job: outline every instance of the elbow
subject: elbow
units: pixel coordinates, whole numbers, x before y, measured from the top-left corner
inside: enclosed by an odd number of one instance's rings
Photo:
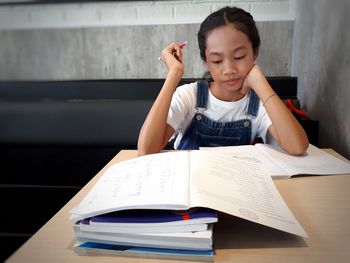
[[[138,156],[142,156],[154,153],[156,152],[145,150],[147,149],[138,148]]]
[[[288,154],[298,156],[304,155],[306,152],[309,146],[309,142],[307,138],[306,139],[306,140],[302,142],[298,143],[295,144],[293,148],[292,146],[291,149],[287,150]]]
[[[139,156],[141,156],[151,154],[160,153],[165,147],[168,140],[164,140],[164,142],[159,141],[157,140],[146,138],[139,138],[137,145],[138,155]]]
[[[287,150],[288,154],[297,156],[301,156],[305,154],[307,149],[307,147],[296,147],[293,149],[288,151]]]
[[[138,149],[138,156],[141,156],[151,154],[158,153],[162,150],[161,149],[149,146],[145,146],[145,145],[138,144],[137,151]]]
[[[152,152],[147,149],[143,147],[138,146],[137,148],[138,152],[138,156],[141,156],[151,154]]]

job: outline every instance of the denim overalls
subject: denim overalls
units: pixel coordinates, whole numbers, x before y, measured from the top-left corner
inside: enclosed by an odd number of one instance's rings
[[[203,113],[207,106],[208,95],[209,91],[209,86],[207,81],[201,81],[197,83],[198,88],[196,102],[196,112],[189,126],[185,132],[183,137],[181,140],[177,149],[184,149],[188,150],[199,149],[199,147],[220,146],[227,146],[246,145],[251,144],[251,121],[248,117],[254,118],[257,116],[260,99],[252,89],[248,94],[249,98],[248,107],[246,112],[247,118],[231,122],[218,122],[206,117]]]

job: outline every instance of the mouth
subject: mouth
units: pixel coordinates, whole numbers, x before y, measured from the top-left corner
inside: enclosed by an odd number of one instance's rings
[[[236,84],[237,84],[240,79],[241,78],[233,78],[235,79],[231,79],[224,81],[227,85],[232,86]]]

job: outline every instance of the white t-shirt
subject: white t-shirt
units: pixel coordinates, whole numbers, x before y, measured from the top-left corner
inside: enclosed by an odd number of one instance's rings
[[[216,121],[225,122],[231,122],[243,119],[251,119],[252,126],[251,141],[257,137],[261,137],[266,142],[267,131],[271,123],[271,121],[265,109],[260,101],[257,117],[253,118],[247,114],[249,99],[248,94],[238,101],[230,102],[220,100],[213,95],[209,88],[207,107],[203,114]],[[173,95],[167,119],[167,123],[173,127],[176,133],[171,137],[173,138],[177,136],[173,146],[176,150],[196,111],[197,82],[193,83],[187,84],[178,87]]]

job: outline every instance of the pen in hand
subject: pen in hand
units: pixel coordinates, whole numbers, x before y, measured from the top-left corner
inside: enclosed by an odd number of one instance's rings
[[[185,42],[181,42],[178,44],[181,49],[182,49],[187,45],[188,41],[183,41]],[[173,50],[173,55],[177,54],[176,53],[176,51],[174,48]],[[159,58],[158,56],[158,61],[162,60],[161,55]]]

